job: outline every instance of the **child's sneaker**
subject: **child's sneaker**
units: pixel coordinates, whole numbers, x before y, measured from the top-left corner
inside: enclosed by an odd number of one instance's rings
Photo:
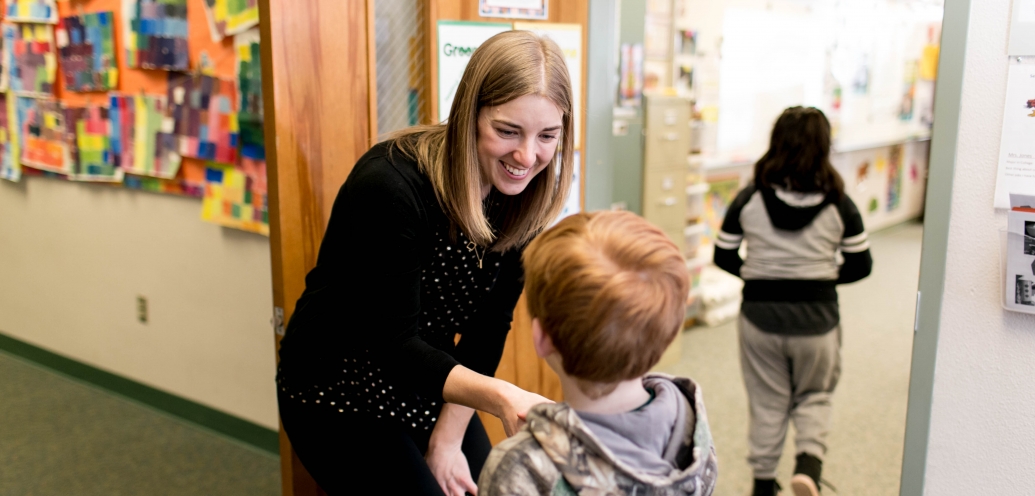
[[[755,479],[754,481],[752,496],[774,496],[782,489],[775,479]]]
[[[822,467],[822,461],[816,457],[806,453],[801,453],[796,458],[795,474],[791,480],[791,487],[795,496],[819,496],[819,484]]]

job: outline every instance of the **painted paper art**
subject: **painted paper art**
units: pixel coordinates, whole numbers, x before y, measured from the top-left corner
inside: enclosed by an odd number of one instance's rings
[[[125,95],[111,94],[110,99],[110,141],[113,163],[127,173],[169,179],[175,177],[180,167],[182,159],[176,150],[176,138],[166,131],[171,127],[164,117],[167,105],[164,97],[145,95]]]
[[[172,179],[165,179],[153,177],[134,175],[125,175],[123,184],[126,188],[156,193],[169,194],[192,197],[200,199],[204,196],[205,177],[206,165],[197,161],[184,160],[176,177]]]
[[[54,0],[6,0],[6,20],[10,21],[23,22],[45,23],[56,24],[58,21],[56,5]]]
[[[123,0],[123,10],[127,23],[124,31],[125,35],[128,67],[137,68],[186,71],[189,67],[188,48],[187,0]]]
[[[65,86],[68,90],[81,92],[92,91],[108,91],[117,88],[118,72],[115,56],[113,17],[112,11],[61,18],[56,36],[61,60],[62,75]]]
[[[259,32],[256,28],[235,36],[235,49],[237,56],[237,88],[239,97],[238,108],[238,116],[241,151],[242,156],[265,160],[265,151],[263,133],[263,109],[261,67],[259,52]]]
[[[19,123],[22,131],[21,160],[24,165],[45,171],[67,175],[73,173],[75,142],[75,134],[68,123],[66,110],[56,100],[36,100],[24,103],[24,117],[21,113],[23,102],[31,98],[19,98]]]
[[[243,32],[257,25],[259,20],[258,0],[203,0],[213,40],[219,42],[229,35],[235,35]]]
[[[206,170],[206,179],[205,194],[202,205],[202,219],[224,226],[262,234],[269,236],[265,162],[243,158],[241,168],[211,163]]]
[[[42,24],[18,24],[4,23],[2,27],[3,35],[3,77],[9,89],[19,94],[27,95],[48,96],[53,93],[57,65],[53,39],[53,26]]]
[[[74,179],[85,181],[114,182],[121,182],[123,178],[123,171],[115,165],[110,142],[110,131],[109,110],[101,107],[88,107],[78,112],[75,128],[77,149]]]
[[[20,181],[21,171],[16,107],[15,96],[10,92],[0,99],[0,178],[11,181]]]
[[[169,104],[166,115],[172,118],[173,126],[172,133],[176,135],[178,142],[177,149],[181,155],[226,164],[237,163],[238,131],[237,113],[234,111],[235,91],[233,82],[203,75],[186,76],[170,74],[168,86],[168,98]]]

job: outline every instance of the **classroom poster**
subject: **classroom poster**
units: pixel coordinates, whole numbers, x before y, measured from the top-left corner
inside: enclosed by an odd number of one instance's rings
[[[576,150],[580,148],[581,138],[581,125],[578,116],[582,115],[581,91],[582,67],[583,54],[582,43],[582,27],[578,24],[540,23],[514,22],[514,30],[528,30],[549,38],[558,44],[564,56],[568,70],[573,93],[573,109],[574,141]]]
[[[69,112],[54,100],[38,100],[23,97],[19,99],[20,111],[24,103],[24,114],[19,116],[19,124],[22,131],[21,161],[24,165],[41,170],[66,175],[73,173],[74,151],[74,131],[70,132],[67,119]]]
[[[212,163],[206,169],[206,182],[202,208],[202,219],[221,225],[269,236],[268,201],[265,163],[244,158],[240,168],[232,166]]]
[[[176,138],[164,128],[170,127],[164,119],[167,105],[164,97],[145,95],[127,95],[111,94],[110,99],[109,117],[111,129],[110,142],[114,164],[126,172],[138,175],[169,179],[175,178],[183,160],[177,150]]]
[[[6,88],[20,95],[49,96],[53,93],[56,76],[57,63],[53,38],[53,26],[46,24],[15,24],[4,22],[2,26],[3,47],[2,76]]]
[[[437,27],[438,51],[438,95],[439,121],[447,120],[455,96],[464,71],[475,49],[492,36],[502,32],[511,30],[512,26],[508,23],[496,23],[453,21],[438,21]]]
[[[263,122],[262,77],[260,58],[259,32],[256,28],[234,36],[235,50],[237,58],[236,66],[237,70],[238,118],[241,154],[254,159],[265,159],[265,151],[263,133]]]
[[[83,109],[76,115],[77,119],[73,123],[76,136],[76,149],[73,179],[83,181],[110,182],[121,182],[123,178],[123,170],[117,167],[114,161],[111,147],[110,132],[109,109],[101,107],[92,106]]]
[[[117,88],[118,80],[118,71],[115,56],[114,25],[114,16],[112,12],[100,12],[62,18],[58,25],[56,36],[56,42],[60,55],[62,77],[67,90],[80,92],[95,91],[109,91]]]
[[[123,0],[123,16],[124,22],[123,39],[126,46],[127,66],[133,68],[172,70],[185,71],[189,69],[187,0]]]
[[[226,36],[239,34],[258,25],[259,21],[259,13],[258,0],[204,0],[204,5],[213,41],[222,41]]]
[[[237,161],[238,133],[239,129],[237,120],[235,86],[235,82],[203,75],[182,75],[170,73],[168,87],[166,117],[170,119],[173,125],[171,131],[177,140],[177,149],[180,155],[226,164],[233,164]]]
[[[18,131],[15,96],[8,91],[0,101],[0,179],[17,182],[21,177],[21,170]]]
[[[57,11],[55,0],[6,0],[6,14],[5,19],[9,21],[56,24],[58,22]]]
[[[514,18],[538,20],[544,20],[548,19],[548,0],[479,0],[479,15],[482,17],[495,17]]]
[[[1035,64],[1031,63],[1025,64],[1011,63],[1009,67],[1006,96],[1004,105],[1003,124],[994,203],[995,208],[1010,208],[1010,193],[1029,194],[1035,191]]]

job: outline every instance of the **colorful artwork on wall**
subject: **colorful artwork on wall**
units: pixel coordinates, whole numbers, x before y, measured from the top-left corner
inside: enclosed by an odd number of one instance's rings
[[[127,55],[127,66],[133,68],[172,70],[186,71],[189,67],[187,5],[187,0],[123,0],[123,13],[126,20],[124,32]]]
[[[57,24],[58,20],[57,8],[54,0],[7,0],[6,2],[5,18],[9,21]]]
[[[77,180],[105,182],[121,182],[124,176],[122,169],[117,167],[113,157],[110,140],[110,121],[108,116],[109,112],[107,108],[97,107],[88,107],[80,111],[74,123],[75,127],[77,148],[75,170],[73,178]]]
[[[5,22],[2,26],[3,46],[2,78],[8,89],[22,95],[48,96],[53,93],[57,64],[53,36],[53,26],[44,24],[14,24]]]
[[[217,224],[269,236],[265,162],[243,158],[241,168],[211,163],[206,170],[206,184],[202,207],[202,219]]]
[[[182,159],[176,150],[176,138],[167,132],[170,127],[164,116],[167,105],[164,97],[144,95],[123,95],[111,94],[110,99],[110,142],[114,164],[128,173],[168,179],[174,178],[179,170]]]
[[[0,179],[12,181],[19,181],[21,177],[21,170],[16,106],[14,93],[7,92],[0,100]]]
[[[177,136],[179,153],[184,156],[202,159],[224,164],[233,164],[237,162],[238,126],[237,114],[234,110],[235,102],[234,82],[203,75],[184,75],[170,74],[168,86],[168,107],[166,115],[172,119],[173,125],[172,133]]]
[[[93,13],[62,18],[58,26],[56,37],[61,59],[62,76],[66,89],[73,91],[107,91],[116,89],[118,82],[118,71],[115,57],[114,30],[114,17],[112,12]]]
[[[261,68],[259,50],[259,32],[256,28],[240,34],[235,37],[235,51],[237,55],[237,89],[239,97],[238,116],[240,132],[241,152],[242,156],[258,159],[265,159],[265,149],[263,139],[263,108]]]
[[[889,153],[888,170],[888,193],[886,207],[887,212],[895,211],[901,203],[903,178],[903,145],[891,146]]]
[[[22,164],[34,168],[66,175],[73,173],[75,142],[75,134],[68,124],[68,112],[55,100],[36,100],[29,98],[19,98],[19,123],[22,131],[21,156]],[[24,114],[21,113],[25,103]]]
[[[213,40],[217,42],[223,40],[226,36],[241,33],[257,25],[259,20],[258,0],[203,0]]]

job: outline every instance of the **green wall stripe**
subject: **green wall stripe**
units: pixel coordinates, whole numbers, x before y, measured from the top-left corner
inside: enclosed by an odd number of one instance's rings
[[[152,407],[156,409],[275,455],[279,455],[279,436],[278,432],[245,420],[183,398],[73,360],[0,333],[0,350],[60,373]]]

